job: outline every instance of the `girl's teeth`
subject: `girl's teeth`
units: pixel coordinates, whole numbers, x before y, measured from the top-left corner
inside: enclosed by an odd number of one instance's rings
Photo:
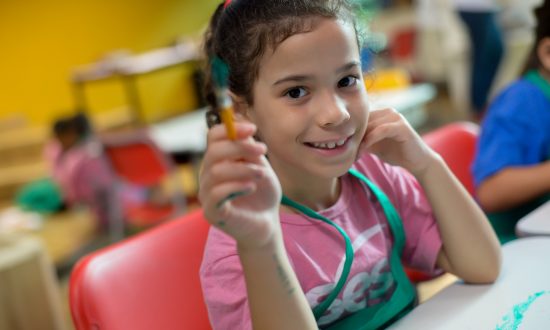
[[[313,146],[317,148],[328,149],[333,149],[340,146],[344,145],[346,141],[346,139],[341,140],[336,142],[322,143],[312,143]]]

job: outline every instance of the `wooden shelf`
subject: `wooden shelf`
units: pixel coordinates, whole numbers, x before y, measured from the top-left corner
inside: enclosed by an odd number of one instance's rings
[[[140,98],[140,94],[136,82],[136,77],[143,75],[170,68],[175,66],[198,61],[202,58],[199,42],[192,40],[187,40],[173,46],[156,49],[140,54],[115,53],[98,62],[78,67],[74,70],[71,79],[73,86],[73,90],[75,101],[78,107],[82,109],[87,109],[88,102],[85,93],[85,85],[95,82],[111,79],[118,79],[123,86],[130,117],[132,122],[137,124],[143,123],[145,119]]]

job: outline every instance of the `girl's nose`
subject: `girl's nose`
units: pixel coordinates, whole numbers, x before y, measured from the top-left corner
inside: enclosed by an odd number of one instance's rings
[[[347,108],[346,103],[342,99],[335,95],[331,95],[327,93],[326,97],[322,98],[319,103],[318,108],[319,109],[317,118],[318,124],[322,127],[332,127],[337,126],[345,122],[350,119],[350,115]]]

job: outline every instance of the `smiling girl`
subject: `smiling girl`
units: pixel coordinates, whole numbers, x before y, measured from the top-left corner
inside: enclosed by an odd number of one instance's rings
[[[415,290],[404,273],[402,264],[431,273],[450,272],[472,283],[488,283],[495,280],[500,271],[500,252],[498,242],[483,213],[452,174],[439,155],[426,146],[402,116],[390,108],[371,112],[361,70],[359,30],[350,5],[344,0],[236,0],[219,5],[205,39],[208,59],[220,58],[230,67],[229,86],[237,114],[237,140],[229,140],[224,125],[215,125],[210,130],[200,183],[200,197],[206,218],[212,225],[201,269],[202,286],[212,325],[216,329],[376,329],[390,324],[415,305]],[[218,109],[210,80],[206,89],[214,112]]]

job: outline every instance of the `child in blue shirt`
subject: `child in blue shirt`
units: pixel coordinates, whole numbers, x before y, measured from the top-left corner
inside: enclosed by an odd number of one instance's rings
[[[508,86],[493,102],[482,125],[482,130],[473,167],[473,173],[477,191],[478,200],[483,209],[487,212],[501,242],[504,243],[515,238],[515,224],[523,216],[547,200],[550,194],[550,0],[546,0],[535,12],[537,18],[536,37],[535,43],[523,77]]]

